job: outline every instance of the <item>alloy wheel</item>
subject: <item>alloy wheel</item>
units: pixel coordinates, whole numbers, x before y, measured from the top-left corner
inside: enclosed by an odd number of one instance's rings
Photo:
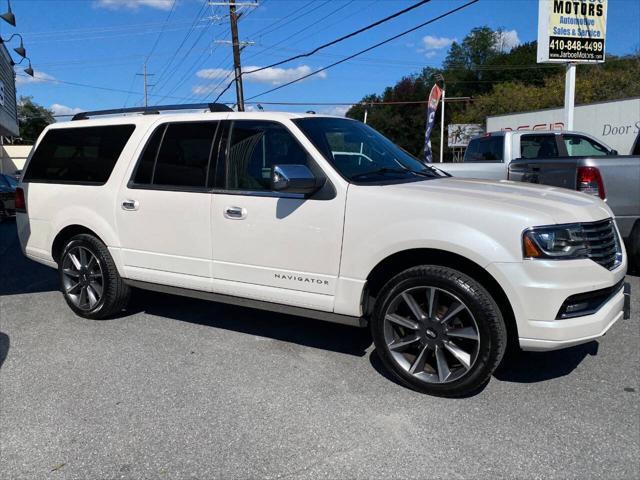
[[[63,259],[62,270],[62,280],[64,291],[73,304],[78,308],[85,311],[91,310],[98,305],[102,297],[104,289],[104,278],[101,265],[96,256],[87,248],[80,246],[76,246],[69,249],[66,253]]]
[[[437,287],[429,286],[409,288],[396,295],[389,304],[384,317],[384,338],[392,358],[406,372],[422,381],[430,383],[448,383],[459,379],[471,370],[477,359],[480,343],[480,334],[475,318],[465,303],[452,293]]]

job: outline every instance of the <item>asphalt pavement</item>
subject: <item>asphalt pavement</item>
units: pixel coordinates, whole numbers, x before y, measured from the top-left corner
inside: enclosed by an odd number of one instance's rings
[[[618,322],[602,340],[558,352],[521,354],[502,367],[484,390],[469,398],[452,400],[420,395],[386,378],[367,331],[323,322],[147,292],[136,292],[128,314],[106,321],[85,320],[74,315],[59,293],[56,272],[25,259],[20,251],[13,222],[0,224],[0,479],[181,479],[280,478],[325,479],[412,478],[578,478],[635,479],[640,477],[640,277],[628,276],[633,292],[632,319]]]

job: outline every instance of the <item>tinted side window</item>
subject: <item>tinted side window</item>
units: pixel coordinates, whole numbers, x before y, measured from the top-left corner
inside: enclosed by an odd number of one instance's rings
[[[237,121],[233,123],[227,156],[226,175],[226,188],[234,190],[256,190],[261,191],[270,190],[270,173],[272,165],[281,164],[297,164],[306,165],[311,168],[309,155],[285,127],[275,122],[255,121]]]
[[[521,138],[521,157],[526,159],[545,158],[553,158],[558,157],[558,150],[555,135],[523,135]]]
[[[104,184],[108,179],[124,147],[135,129],[135,125],[116,125],[112,126],[53,129],[47,132],[31,159],[28,169],[24,176],[24,181],[59,183],[71,183]]]
[[[503,152],[504,136],[497,136],[493,137],[483,137],[471,140],[470,144],[465,152],[464,162],[499,162],[503,161]]]
[[[585,137],[576,135],[564,135],[563,139],[567,152],[568,156],[601,156],[608,155],[609,151],[603,146]]]
[[[152,181],[153,185],[172,186],[206,187],[208,165],[217,124],[213,122],[187,122],[170,124],[165,133],[157,158]]]
[[[139,160],[134,177],[134,184],[139,185],[154,185],[168,187],[186,187],[205,188],[214,139],[219,122],[210,122],[186,122],[166,124],[157,128],[149,139],[147,144]]]
[[[138,163],[133,182],[140,185],[151,184],[152,176],[156,158],[161,141],[167,126],[166,124],[157,128],[149,139],[144,151]]]

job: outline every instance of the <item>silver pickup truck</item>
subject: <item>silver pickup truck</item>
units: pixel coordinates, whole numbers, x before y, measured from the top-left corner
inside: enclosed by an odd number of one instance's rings
[[[640,157],[635,150],[640,148],[640,140],[636,140],[632,155],[621,155],[587,134],[567,131],[518,131],[491,133],[472,139],[465,153],[463,162],[438,164],[438,167],[457,177],[493,179],[505,179],[563,187],[598,196],[607,202],[615,215],[619,230],[625,240],[630,256],[635,262],[636,268],[640,268]]]

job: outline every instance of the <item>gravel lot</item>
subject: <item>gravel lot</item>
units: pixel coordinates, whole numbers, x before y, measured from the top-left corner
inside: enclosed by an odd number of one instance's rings
[[[0,223],[0,478],[154,479],[267,478],[640,478],[640,348],[640,277],[628,276],[634,294],[631,319],[617,324],[603,340],[563,351],[544,354],[522,354],[496,375],[482,392],[470,398],[451,400],[422,396],[386,379],[366,331],[315,321],[152,293],[136,292],[129,314],[109,321],[90,321],[74,316],[57,290],[56,272],[22,258],[13,223]]]

